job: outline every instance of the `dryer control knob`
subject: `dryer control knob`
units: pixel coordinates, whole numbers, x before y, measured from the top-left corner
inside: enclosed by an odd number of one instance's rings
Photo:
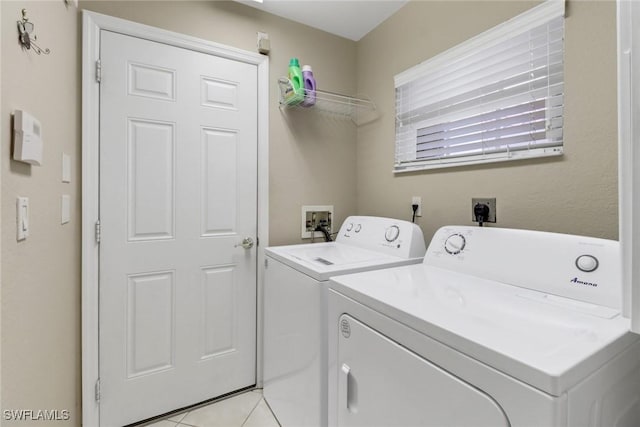
[[[584,272],[592,272],[596,270],[599,266],[599,262],[597,258],[591,255],[581,255],[576,259],[575,263],[578,269]]]
[[[386,229],[385,235],[385,239],[389,242],[392,242],[396,240],[399,236],[400,230],[398,226],[394,225],[392,225]]]
[[[458,254],[462,252],[466,245],[466,241],[465,237],[461,234],[456,233],[449,236],[446,240],[444,244],[444,248],[447,253],[454,255]]]

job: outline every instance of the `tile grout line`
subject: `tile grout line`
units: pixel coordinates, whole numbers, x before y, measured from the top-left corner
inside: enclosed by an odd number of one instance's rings
[[[251,414],[252,414],[263,399],[263,395],[261,393],[260,398],[253,408],[247,416],[241,425],[241,427],[243,427],[251,416]]]
[[[180,425],[181,423],[186,417],[190,411],[185,411],[177,422],[176,426]],[[173,421],[168,419],[167,419],[169,421]]]
[[[180,422],[177,423],[175,427],[183,427],[181,426],[188,427],[199,427],[201,426],[191,425],[193,424],[182,423],[182,421],[186,416],[186,414],[185,413],[185,417],[182,418]]]
[[[234,395],[230,395],[218,400],[216,400],[205,405],[195,405],[194,409],[186,411],[182,417],[177,423],[174,427],[182,427],[180,426],[189,427],[207,427],[205,426],[198,426],[193,424],[189,424],[184,421],[189,414],[195,410],[210,407],[225,401],[228,400],[232,400],[237,397],[247,393],[253,392],[255,390],[251,390],[243,392]],[[255,408],[255,405],[250,413],[251,414]],[[164,419],[167,421],[175,422],[168,419]],[[243,422],[243,425],[246,421],[246,418]],[[262,399],[262,395],[260,392],[261,397]]]
[[[271,415],[278,425],[280,427],[282,427],[279,420],[278,420],[268,402],[263,396],[263,399]]]

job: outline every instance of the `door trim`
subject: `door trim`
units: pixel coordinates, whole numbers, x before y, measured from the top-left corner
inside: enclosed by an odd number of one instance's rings
[[[99,376],[99,291],[98,287],[99,259],[99,246],[96,241],[96,223],[99,218],[99,86],[96,79],[96,63],[100,54],[100,30],[106,30],[250,64],[257,66],[258,86],[258,130],[257,235],[259,246],[257,251],[256,336],[256,383],[262,385],[262,322],[263,278],[264,249],[269,243],[268,204],[269,92],[268,86],[269,70],[269,60],[266,56],[193,37],[93,12],[83,11],[82,84],[82,299],[82,425],[99,426],[99,404],[96,398],[98,391],[96,386]]]

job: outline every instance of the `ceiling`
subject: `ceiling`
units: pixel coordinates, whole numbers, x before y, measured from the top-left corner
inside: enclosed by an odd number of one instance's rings
[[[324,31],[356,41],[360,39],[402,7],[409,0],[265,0],[261,3],[254,0],[235,0],[241,3]]]

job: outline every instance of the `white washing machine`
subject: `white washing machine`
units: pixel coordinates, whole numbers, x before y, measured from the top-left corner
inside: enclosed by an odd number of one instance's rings
[[[623,299],[620,275],[620,249],[617,241],[521,230],[453,226],[440,229],[433,238],[422,264],[332,278],[329,293],[329,426],[447,426],[624,427],[640,426],[640,339],[629,331],[630,321],[621,315]]]
[[[378,217],[352,216],[345,220],[334,242],[272,247],[265,249],[266,258],[264,284],[264,397],[282,426],[327,426],[327,291],[329,278],[338,275],[380,269],[421,262],[426,249],[423,234],[418,226],[410,222]]]

